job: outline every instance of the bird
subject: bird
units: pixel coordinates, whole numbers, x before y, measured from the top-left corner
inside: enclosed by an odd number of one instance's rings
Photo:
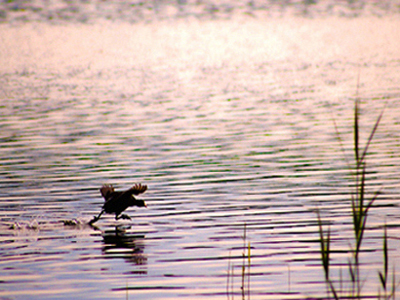
[[[121,213],[131,206],[143,207],[147,207],[146,203],[142,199],[137,199],[132,195],[138,195],[144,193],[147,189],[147,185],[143,185],[139,183],[140,184],[136,184],[126,191],[122,192],[115,191],[113,185],[103,185],[100,189],[101,194],[105,200],[105,202],[99,215],[94,217],[88,224],[91,225],[98,221],[103,213],[108,213],[110,214],[115,213],[115,220],[124,219],[132,219],[127,215]]]

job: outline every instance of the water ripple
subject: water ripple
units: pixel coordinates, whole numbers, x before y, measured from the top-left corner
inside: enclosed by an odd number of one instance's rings
[[[391,261],[398,263],[399,240],[396,236],[400,222],[397,212],[399,158],[399,79],[395,20],[380,19],[372,26],[367,19],[339,20],[284,19],[280,20],[216,21],[175,21],[160,27],[154,24],[101,24],[73,25],[25,24],[18,28],[3,24],[0,33],[7,44],[16,39],[24,42],[6,55],[14,64],[6,62],[1,66],[0,143],[0,297],[43,299],[65,298],[90,299],[120,298],[134,295],[136,299],[183,299],[226,298],[227,266],[233,266],[235,297],[241,298],[240,283],[244,244],[244,223],[251,252],[251,299],[295,299],[325,295],[317,232],[316,209],[320,209],[325,224],[330,225],[335,251],[335,273],[348,257],[347,251],[352,235],[350,202],[353,185],[348,163],[353,160],[353,102],[357,84],[355,74],[360,73],[361,123],[363,145],[383,107],[385,112],[367,157],[368,198],[382,187],[382,192],[371,211],[363,254],[364,266],[375,271],[381,267],[382,225],[388,223]],[[147,184],[150,188],[142,197],[148,205],[147,209],[128,209],[133,221],[117,221],[107,214],[93,228],[86,223],[100,211],[103,203],[99,190],[102,184],[114,184],[118,190],[127,188],[136,182]],[[93,42],[91,48],[70,52],[79,42],[78,33]],[[356,35],[336,35],[331,28],[358,30]],[[333,119],[340,131],[342,147],[338,141]],[[347,46],[358,36],[357,50]],[[78,61],[67,59],[73,52]],[[37,60],[26,59],[25,51]],[[64,49],[58,41],[65,39]]]

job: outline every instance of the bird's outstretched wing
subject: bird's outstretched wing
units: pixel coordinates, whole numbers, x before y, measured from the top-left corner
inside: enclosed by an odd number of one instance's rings
[[[103,185],[101,189],[100,190],[100,191],[102,195],[106,201],[109,199],[111,194],[114,193],[114,187],[111,185]]]
[[[133,187],[128,190],[130,192],[135,195],[138,195],[145,192],[147,189],[147,185],[143,185],[139,183],[140,184],[135,184]]]

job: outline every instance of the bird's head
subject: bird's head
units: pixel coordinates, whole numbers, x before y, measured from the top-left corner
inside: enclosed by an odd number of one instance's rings
[[[136,199],[135,204],[137,207],[146,207],[147,209],[147,206],[144,200],[138,199]]]

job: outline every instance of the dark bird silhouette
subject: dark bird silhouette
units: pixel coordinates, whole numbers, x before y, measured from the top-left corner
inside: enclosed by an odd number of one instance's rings
[[[145,192],[147,189],[147,185],[135,184],[135,185],[129,189],[123,192],[119,192],[115,191],[112,185],[103,185],[100,191],[105,200],[102,210],[97,217],[95,217],[88,223],[91,225],[98,221],[104,212],[110,214],[115,213],[115,219],[132,219],[127,215],[121,213],[131,206],[147,207],[144,201],[136,198],[132,195],[138,195]]]

